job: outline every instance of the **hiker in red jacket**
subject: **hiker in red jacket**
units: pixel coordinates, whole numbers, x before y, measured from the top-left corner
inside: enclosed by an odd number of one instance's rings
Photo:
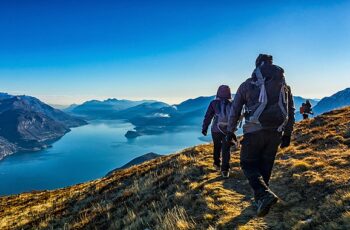
[[[211,128],[211,132],[214,144],[213,154],[214,160],[214,166],[217,170],[221,170],[221,173],[224,178],[229,178],[230,145],[225,142],[225,136],[227,133],[228,118],[231,108],[232,103],[231,100],[232,97],[230,88],[226,85],[221,85],[218,89],[216,97],[213,101],[211,101],[204,118],[202,129],[202,133],[205,137],[207,135],[208,127],[212,122]],[[222,162],[220,161],[222,157]]]
[[[309,100],[306,100],[306,102],[301,104],[303,105],[300,108],[300,114],[302,114],[304,120],[309,118],[309,114],[313,115],[311,114],[313,114],[312,107],[312,106]]]
[[[284,70],[280,67],[272,64],[272,55],[260,54],[256,61],[256,68],[250,78],[240,85],[234,99],[229,119],[227,141],[235,137],[235,132],[244,106],[245,123],[243,127],[244,136],[241,145],[240,161],[241,167],[253,190],[258,216],[263,216],[267,214],[270,208],[278,201],[278,197],[273,193],[269,187],[269,182],[276,154],[279,146],[283,148],[290,145],[291,136],[295,120],[294,115],[294,105],[290,87],[285,83]]]

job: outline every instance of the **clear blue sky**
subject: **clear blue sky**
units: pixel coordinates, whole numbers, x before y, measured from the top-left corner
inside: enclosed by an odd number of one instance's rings
[[[0,91],[16,94],[26,94],[36,96],[48,103],[59,104],[79,103],[89,99],[103,99],[112,97],[134,99],[158,99],[171,103],[175,103],[187,98],[214,94],[218,85],[229,84],[234,91],[252,72],[256,56],[261,52],[272,54],[276,63],[285,69],[288,82],[296,95],[315,98],[323,97],[350,86],[350,1],[249,1],[214,1],[210,0],[190,1],[136,1],[132,0],[120,1],[36,0],[1,0],[0,5]]]

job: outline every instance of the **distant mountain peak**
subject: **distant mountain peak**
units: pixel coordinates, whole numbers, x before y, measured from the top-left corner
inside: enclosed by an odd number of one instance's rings
[[[319,101],[315,107],[313,109],[316,114],[320,114],[321,113],[339,108],[350,105],[350,88],[345,88],[345,89],[338,92],[328,97],[326,97]]]
[[[32,151],[39,150],[46,147],[48,143],[56,140],[61,137],[66,133],[69,132],[71,127],[75,127],[87,124],[86,122],[78,118],[69,115],[42,102],[38,99],[34,97],[24,95],[14,96],[6,94],[1,94],[0,99],[0,136],[1,140],[0,155],[0,160],[5,156],[18,151]]]

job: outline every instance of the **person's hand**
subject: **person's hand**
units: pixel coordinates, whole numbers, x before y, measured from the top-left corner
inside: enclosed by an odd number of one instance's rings
[[[228,132],[225,138],[225,141],[231,145],[232,146],[236,144],[237,143],[237,139],[236,135],[232,132]]]
[[[202,134],[205,136],[207,136],[207,130],[202,130]]]
[[[281,140],[281,144],[280,146],[281,148],[285,148],[289,146],[291,141],[291,136],[289,135],[283,135]]]

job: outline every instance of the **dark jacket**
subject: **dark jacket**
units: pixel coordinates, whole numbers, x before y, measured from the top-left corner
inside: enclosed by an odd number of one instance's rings
[[[207,131],[210,124],[212,123],[211,130],[212,132],[217,133],[222,132],[218,129],[217,125],[217,122],[216,115],[220,113],[220,103],[223,101],[228,104],[225,106],[231,106],[232,104],[231,100],[227,99],[223,99],[217,98],[215,100],[211,101],[206,112],[205,116],[203,121],[202,130]],[[213,119],[213,123],[212,122]]]
[[[311,114],[312,114],[312,106],[310,102],[308,100],[304,105],[304,113]]]
[[[259,101],[260,88],[252,83],[256,82],[256,77],[254,73],[253,73],[251,78],[247,79],[244,83],[242,83],[238,89],[233,102],[229,118],[228,131],[233,132],[237,129],[237,125],[244,105],[248,108],[254,107]],[[272,105],[278,103],[279,95],[279,90],[269,90],[269,87],[273,87],[274,79],[284,79],[284,70],[280,67],[275,65],[269,64],[264,64],[260,68],[262,75],[266,78],[265,82],[268,100],[267,107]],[[293,127],[295,121],[294,114],[295,111],[292,93],[291,92],[290,87],[288,87],[289,92],[288,95],[288,110],[289,118],[284,130],[284,135],[291,135]],[[267,121],[264,125],[263,129],[277,129],[279,125],[274,124],[268,125],[268,119],[265,118]],[[248,119],[250,115],[249,113],[245,113],[245,118]],[[261,116],[259,120],[262,118]]]

